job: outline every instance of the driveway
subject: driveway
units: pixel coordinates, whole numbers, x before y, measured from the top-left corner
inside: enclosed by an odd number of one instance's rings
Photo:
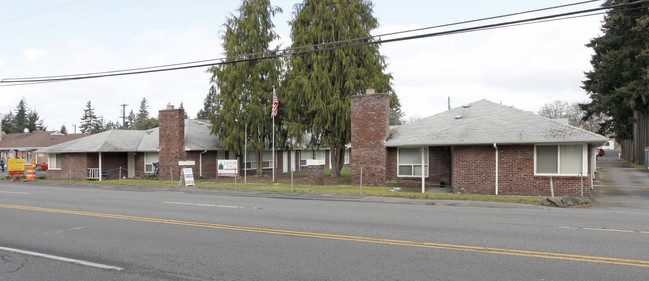
[[[618,160],[618,151],[606,151],[606,155],[597,157],[597,174],[593,192],[594,198],[602,207],[609,208],[630,208],[645,209],[649,211],[649,171],[642,169],[633,168],[626,164],[624,164]]]

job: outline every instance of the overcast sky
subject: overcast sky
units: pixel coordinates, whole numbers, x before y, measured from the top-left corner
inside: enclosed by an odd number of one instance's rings
[[[28,0],[22,1],[0,0],[0,79],[86,73],[177,63],[222,57],[221,38],[224,22],[241,4],[237,1],[191,0],[183,1],[139,0]],[[591,69],[589,61],[593,51],[583,45],[600,34],[602,15],[586,17],[455,35],[382,44],[381,53],[387,57],[388,71],[394,75],[393,84],[407,119],[432,115],[446,110],[448,96],[453,107],[484,99],[535,112],[543,105],[554,101],[579,102],[588,100],[587,94],[580,88],[585,72]],[[148,99],[150,113],[154,116],[169,103],[177,106],[182,102],[190,117],[195,117],[208,91],[210,76],[204,68],[170,72],[22,86],[0,87],[0,115],[13,110],[23,96],[29,107],[38,112],[49,130],[58,130],[64,124],[70,133],[79,122],[87,102],[91,101],[98,115],[109,121],[121,121],[121,104],[128,104],[127,111],[137,112],[142,98]],[[524,11],[577,2],[553,0],[539,1],[496,1],[378,0],[374,2],[374,16],[379,20],[380,28],[372,32],[376,35]],[[289,22],[293,16],[293,5],[299,1],[282,0],[270,2],[284,10],[273,21],[285,47],[289,45]],[[514,20],[598,7],[603,0],[573,7],[516,16],[480,24]],[[442,31],[434,28],[425,33]]]

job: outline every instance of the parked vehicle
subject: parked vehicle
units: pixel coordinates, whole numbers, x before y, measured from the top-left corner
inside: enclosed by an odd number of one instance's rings
[[[48,169],[48,163],[47,161],[42,163],[36,164],[36,170],[39,171],[47,171]]]
[[[605,151],[601,148],[598,148],[598,152],[597,155],[599,156],[603,156],[605,155]]]

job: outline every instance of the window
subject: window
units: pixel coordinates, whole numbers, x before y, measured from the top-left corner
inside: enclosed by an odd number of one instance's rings
[[[535,174],[548,175],[576,175],[585,174],[585,162],[584,157],[586,154],[585,152],[586,146],[578,144],[580,145],[537,145],[535,151]]]
[[[272,151],[264,151],[262,157],[262,168],[267,168],[272,169],[272,165],[273,157]]]
[[[61,158],[59,154],[49,154],[48,157],[48,165],[49,165],[48,169],[51,170],[60,170],[61,168]]]
[[[157,152],[145,152],[144,155],[144,172],[147,173],[152,173],[154,172],[154,168],[153,163],[155,162],[159,162],[159,153]]]
[[[245,169],[256,169],[256,151],[254,151],[251,153],[249,152],[246,154]]]
[[[422,170],[421,166],[422,158],[421,154],[422,152],[421,148],[398,148],[398,177],[413,177],[422,175]],[[426,147],[424,154],[425,172],[425,176],[428,176],[428,150]]]
[[[345,149],[344,156],[344,164],[349,164],[350,151],[349,149]]]

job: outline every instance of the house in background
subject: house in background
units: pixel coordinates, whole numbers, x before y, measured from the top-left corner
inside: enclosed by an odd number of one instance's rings
[[[352,97],[352,146],[351,163],[353,184],[359,184],[361,168],[363,172],[363,184],[384,185],[391,181],[434,187],[439,186],[451,186],[454,193],[541,196],[550,196],[553,190],[555,195],[590,196],[595,167],[594,149],[609,140],[600,135],[508,106],[503,106],[486,100],[482,100],[391,129],[388,124],[389,116],[389,97],[385,94],[371,94]]]
[[[111,130],[76,140],[45,148],[38,151],[40,153],[48,153],[50,161],[48,179],[63,179],[82,180],[91,179],[110,178],[126,177],[131,178],[154,173],[154,163],[160,163],[159,170],[159,177],[163,179],[179,179],[181,166],[178,161],[194,161],[192,166],[195,177],[199,178],[207,175],[212,178],[216,176],[216,159],[218,155],[227,160],[227,152],[218,152],[220,142],[216,136],[210,135],[209,121],[184,119],[184,110],[170,107],[166,110],[161,110],[159,116],[160,127],[148,130]],[[203,161],[210,158],[214,161]]]
[[[7,159],[10,151],[15,152],[15,158],[25,159],[27,163],[35,162],[40,163],[47,161],[48,157],[47,153],[34,153],[39,149],[48,147],[69,141],[89,136],[82,134],[62,134],[56,131],[37,131],[30,133],[16,133],[8,134],[0,133],[0,157]]]

